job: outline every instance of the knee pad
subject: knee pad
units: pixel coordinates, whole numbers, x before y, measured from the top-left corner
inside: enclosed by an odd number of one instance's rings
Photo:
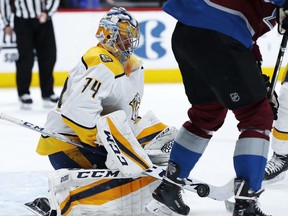
[[[193,105],[188,111],[188,115],[190,119],[190,121],[185,122],[183,126],[185,128],[192,133],[193,133],[204,138],[211,138],[214,131],[216,131],[223,125],[228,109],[218,102],[212,102],[212,103],[201,105]]]
[[[273,118],[273,113],[269,103],[268,99],[264,99],[251,105],[240,108],[234,109],[233,112],[234,113],[236,118],[239,122],[238,127],[239,131],[250,130],[271,131],[274,117]]]

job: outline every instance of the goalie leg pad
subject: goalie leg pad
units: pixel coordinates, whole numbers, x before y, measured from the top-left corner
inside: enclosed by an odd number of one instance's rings
[[[279,95],[279,103],[280,105],[278,111],[278,117],[277,121],[275,121],[274,127],[272,133],[272,148],[277,154],[284,155],[288,154],[288,126],[287,122],[288,114],[288,102],[287,104],[288,98],[288,82],[286,82],[282,84]]]
[[[108,153],[106,162],[106,166],[110,169],[119,169],[124,175],[128,177],[132,177],[138,175],[144,171],[148,168],[154,166],[145,151],[140,145],[130,127],[126,119],[126,115],[124,111],[117,111],[100,118],[97,125],[98,133],[103,144]]]
[[[145,210],[145,206],[152,198],[151,194],[160,182],[153,177],[145,176],[135,176],[135,178],[125,178],[119,170],[95,169],[88,170],[86,169],[80,169],[74,170],[62,169],[54,172],[49,175],[49,201],[51,204],[52,209],[57,210],[57,215],[67,215],[71,216],[88,215],[112,215],[125,215],[129,216],[136,215],[144,215]]]

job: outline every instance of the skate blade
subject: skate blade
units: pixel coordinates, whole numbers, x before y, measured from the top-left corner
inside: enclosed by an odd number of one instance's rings
[[[170,216],[174,215],[172,211],[166,206],[163,204],[159,202],[154,199],[152,199],[152,201],[145,206],[145,212],[148,213],[150,214],[148,215],[163,216]]]
[[[153,199],[152,201],[145,206],[145,211],[147,214],[146,216],[179,216],[184,216],[177,213],[171,210],[165,205],[157,201],[158,200]]]
[[[31,110],[32,108],[32,104],[24,104],[22,102],[20,108],[23,110]]]
[[[279,175],[272,179],[268,180],[264,180],[262,183],[262,187],[266,187],[268,185],[274,184],[274,183],[282,181],[285,177],[286,173],[286,171],[279,174]]]
[[[225,200],[225,206],[227,211],[229,212],[233,212],[234,210],[235,202],[227,200]]]
[[[24,204],[25,207],[36,215],[41,216],[49,216],[49,213],[45,212],[36,206],[32,204],[34,203],[32,202],[28,202]]]

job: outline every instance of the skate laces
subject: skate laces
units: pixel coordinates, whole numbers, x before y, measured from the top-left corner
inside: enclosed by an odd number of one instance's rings
[[[178,200],[180,201],[181,205],[185,205],[183,206],[187,205],[185,204],[181,193],[183,193],[181,192],[185,193],[185,191],[183,187],[185,185],[186,181],[185,180],[187,179],[180,179],[184,182],[181,184],[182,183],[177,183],[165,176],[164,175],[163,179],[168,182],[178,187],[179,189],[177,194],[178,196]]]
[[[261,210],[260,206],[261,207],[260,203],[259,202],[257,198],[254,204],[255,211],[257,212],[257,215],[266,216],[271,216],[266,214]]]
[[[283,167],[285,163],[284,159],[285,157],[286,156],[281,156],[276,154],[275,152],[272,157],[268,162],[266,166],[265,171],[269,174],[279,171],[281,171],[281,170]]]
[[[185,184],[185,181],[182,182],[184,183],[178,183],[172,180],[165,176],[163,178],[164,180],[177,186],[182,189]]]
[[[259,199],[258,199],[262,192],[264,192],[264,190],[261,190],[257,192],[251,191],[248,192],[248,196],[244,197],[245,196],[238,196],[237,198],[235,197],[237,200],[242,200],[239,209],[237,209],[237,213],[240,215],[245,215],[246,209],[249,207],[245,205],[249,205],[255,210],[253,211],[255,211],[253,215],[262,216],[271,216],[266,214],[261,210],[261,204],[259,203]],[[243,201],[247,203],[245,204],[243,202]]]
[[[261,207],[261,205],[258,198],[259,198],[259,197],[264,191],[264,189],[260,189],[262,190],[256,191],[258,192],[250,191],[248,193],[252,198],[253,196],[253,200],[248,200],[246,201],[252,205],[254,205],[255,212],[257,212],[257,215],[265,216],[269,216],[263,212],[260,207]]]

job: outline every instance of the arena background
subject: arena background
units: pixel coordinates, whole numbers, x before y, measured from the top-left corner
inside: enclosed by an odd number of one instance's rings
[[[126,8],[131,11],[140,22],[141,30],[141,34],[140,45],[135,54],[143,61],[145,69],[145,83],[177,83],[182,81],[176,62],[174,59],[170,43],[173,30],[176,21],[170,16],[162,11],[160,7],[155,7],[145,8],[142,7],[138,8]],[[86,50],[97,43],[95,36],[98,22],[102,15],[110,9],[108,8],[84,10],[78,9],[59,9],[53,17],[57,47],[57,61],[54,70],[55,86],[62,86],[68,73],[77,63]],[[15,60],[17,59],[16,40],[15,35],[11,38],[5,35],[3,31],[3,25],[2,23],[0,34],[0,88],[5,87],[15,87]],[[263,72],[271,77],[278,53],[282,36],[278,34],[277,30],[275,27],[271,32],[267,33],[258,41],[263,57]],[[39,86],[38,75],[37,59],[35,59],[33,74],[32,86]],[[287,59],[285,54],[279,79],[281,79]]]

